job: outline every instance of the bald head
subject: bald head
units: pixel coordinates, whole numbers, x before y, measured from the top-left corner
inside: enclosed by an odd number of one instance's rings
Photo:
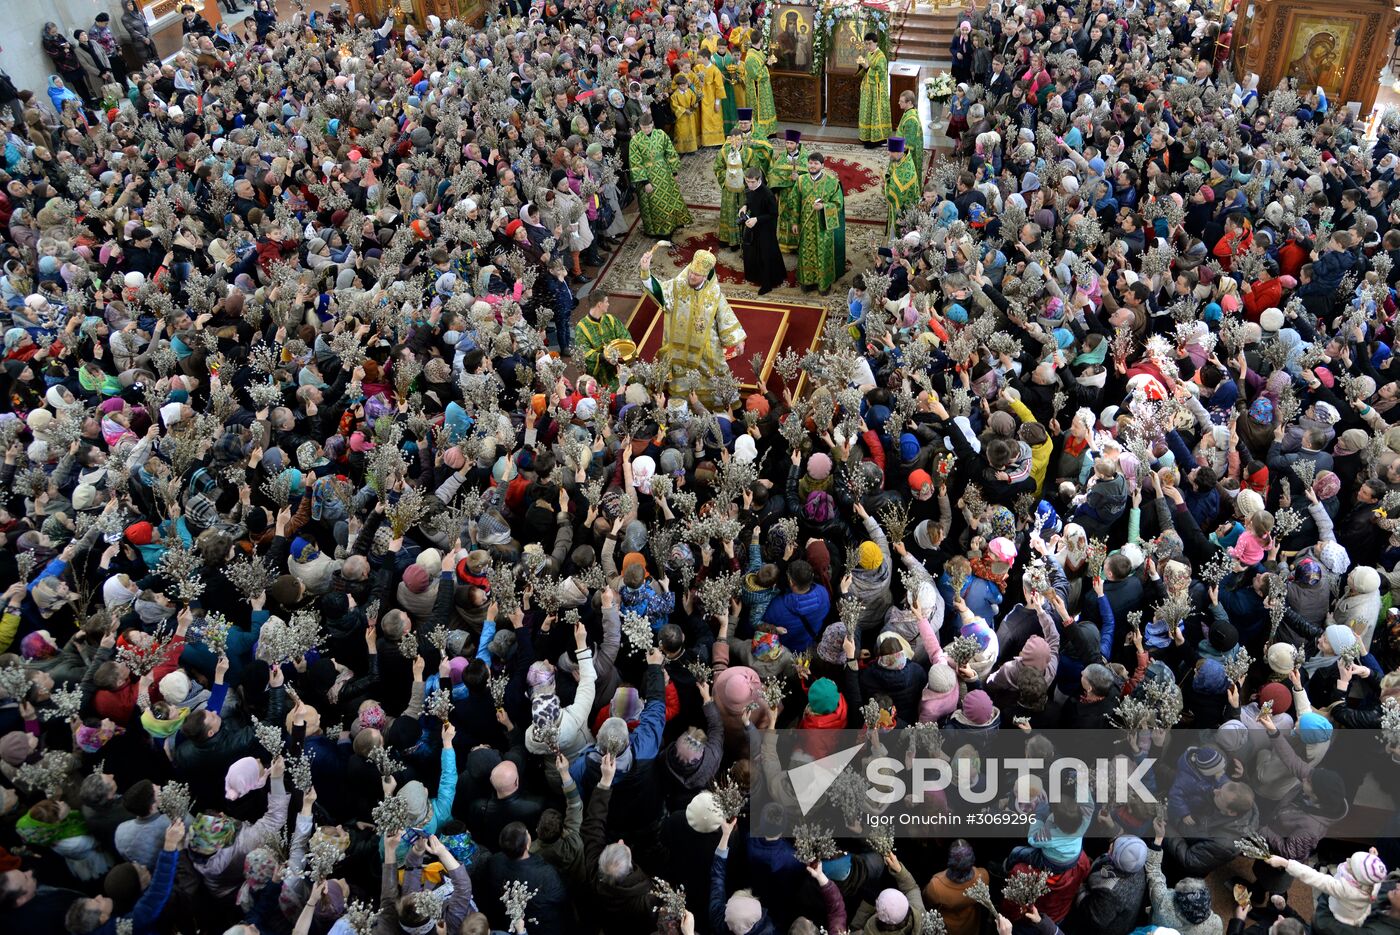
[[[519,779],[517,767],[513,762],[506,760],[496,765],[491,772],[490,781],[497,798],[505,798],[515,793],[519,787]]]

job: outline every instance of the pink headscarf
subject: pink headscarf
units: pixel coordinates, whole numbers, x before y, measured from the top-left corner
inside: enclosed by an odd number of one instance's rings
[[[231,765],[226,775],[225,788],[226,798],[231,801],[236,800],[249,793],[264,786],[268,778],[268,774],[256,759],[250,756],[240,759]]]

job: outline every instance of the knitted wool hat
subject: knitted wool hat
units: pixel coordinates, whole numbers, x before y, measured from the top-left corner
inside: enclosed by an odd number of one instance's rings
[[[713,793],[706,791],[702,791],[693,798],[687,806],[685,812],[687,823],[692,830],[702,834],[709,834],[719,830],[723,823],[723,816],[715,800]]]
[[[1347,859],[1345,866],[1352,879],[1363,888],[1368,890],[1382,882],[1387,874],[1387,868],[1384,862],[1375,855],[1363,851],[1355,853]]]
[[[995,708],[989,695],[980,688],[969,693],[963,698],[962,705],[963,714],[970,723],[977,725],[985,725],[991,721],[995,713]]]
[[[807,465],[807,473],[814,480],[820,481],[826,479],[830,474],[832,467],[831,457],[821,452],[810,455]]]
[[[763,909],[760,901],[751,896],[737,893],[730,897],[725,906],[724,921],[731,932],[743,935],[759,924],[763,916]]]
[[[1325,628],[1324,633],[1334,654],[1341,654],[1352,648],[1356,642],[1356,636],[1350,628],[1341,624],[1332,624]]]
[[[1278,642],[1271,645],[1266,652],[1266,660],[1272,672],[1277,675],[1282,676],[1288,675],[1294,666],[1295,654],[1292,645],[1284,642]]]
[[[1292,706],[1292,692],[1279,683],[1270,683],[1259,690],[1258,696],[1261,703],[1272,702],[1272,714],[1276,715],[1288,712]]]
[[[1188,755],[1188,760],[1195,770],[1203,776],[1216,777],[1223,774],[1225,767],[1224,757],[1219,751],[1212,747],[1196,747]]]
[[[897,889],[887,888],[878,895],[876,901],[876,914],[880,922],[889,925],[896,925],[904,921],[909,912],[909,902],[907,897]]]
[[[1148,854],[1148,849],[1144,841],[1135,835],[1123,834],[1116,838],[1111,845],[1110,858],[1115,867],[1124,873],[1135,873],[1142,869],[1146,862]]]
[[[868,540],[860,545],[858,552],[858,559],[860,567],[867,570],[874,570],[879,568],[883,562],[883,554],[880,548],[875,542]]]
[[[813,714],[824,715],[833,713],[838,709],[840,696],[836,684],[829,679],[821,677],[810,686],[808,693],[808,707]]]

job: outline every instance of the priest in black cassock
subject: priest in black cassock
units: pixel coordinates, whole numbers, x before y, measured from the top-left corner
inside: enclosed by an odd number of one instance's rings
[[[777,238],[778,201],[767,185],[760,168],[752,167],[747,170],[745,178],[746,184],[745,202],[740,211],[744,273],[746,280],[759,286],[759,294],[763,295],[785,282],[787,272]]]

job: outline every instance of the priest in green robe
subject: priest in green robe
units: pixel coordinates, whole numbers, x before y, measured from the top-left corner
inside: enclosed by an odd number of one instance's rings
[[[808,171],[799,176],[795,187],[800,206],[800,216],[796,226],[799,239],[798,250],[797,280],[806,292],[817,288],[824,294],[828,293],[837,279],[845,274],[845,229],[844,194],[838,177],[825,168],[823,155],[813,152],[807,156]]]
[[[691,223],[692,217],[681,196],[676,178],[681,163],[670,137],[665,133],[656,129],[650,110],[641,113],[639,130],[632,138],[629,151],[630,172],[634,187],[638,192],[643,231],[647,236],[668,237],[678,228]]]
[[[775,153],[767,172],[767,184],[779,201],[778,236],[780,248],[784,253],[792,253],[797,249],[799,237],[796,229],[801,215],[800,202],[795,190],[796,181],[807,170],[806,155],[801,144],[801,131],[789,127],[785,132],[783,148]]]
[[[914,163],[906,150],[906,141],[898,136],[888,139],[889,162],[884,181],[884,193],[888,208],[887,225],[887,236],[896,237],[899,218],[921,200],[920,180]]]
[[[764,141],[776,131],[777,117],[770,76],[765,53],[750,45],[744,55],[743,61],[746,102],[754,112],[753,137]],[[747,38],[751,39],[751,29],[745,33]]]
[[[904,90],[900,96],[899,103],[902,115],[895,133],[904,139],[907,156],[912,161],[917,175],[922,178],[924,163],[924,130],[918,111],[916,93],[911,90]]]
[[[887,56],[880,50],[876,33],[870,32],[865,35],[866,54],[861,61],[859,73],[861,77],[858,119],[859,137],[869,148],[886,140],[892,131],[889,101],[889,66]]]

